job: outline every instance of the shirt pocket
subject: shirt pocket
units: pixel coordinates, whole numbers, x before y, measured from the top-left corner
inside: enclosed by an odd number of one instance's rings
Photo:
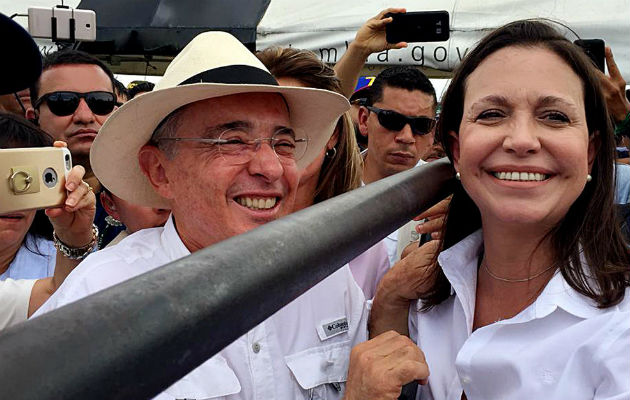
[[[184,399],[197,400],[214,399],[218,400],[241,391],[241,385],[233,370],[229,366],[224,358],[219,355],[215,355],[168,388],[153,400],[167,400]]]
[[[299,385],[296,391],[295,399],[331,400],[341,399],[344,392],[351,348],[351,342],[348,340],[310,348],[290,355],[285,356],[285,362]]]

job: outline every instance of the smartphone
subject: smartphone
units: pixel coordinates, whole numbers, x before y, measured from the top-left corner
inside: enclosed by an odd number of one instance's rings
[[[449,13],[446,11],[428,11],[424,12],[390,13],[385,16],[392,17],[393,21],[386,25],[386,39],[388,43],[409,42],[435,42],[448,40],[450,36],[449,19]]]
[[[32,148],[0,149],[0,215],[16,211],[54,207],[63,205],[67,195],[65,188],[66,178],[72,167],[71,154],[67,148],[45,147],[47,148]]]
[[[583,49],[586,54],[591,58],[599,70],[603,72],[605,71],[605,42],[601,39],[581,39],[573,42]]]
[[[91,10],[75,9],[65,6],[56,6],[54,7],[32,7],[28,8],[28,30],[32,37],[51,39],[54,41],[96,41],[96,13]]]

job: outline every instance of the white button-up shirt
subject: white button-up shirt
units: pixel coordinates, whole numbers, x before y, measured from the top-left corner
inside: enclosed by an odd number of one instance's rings
[[[552,399],[630,399],[630,290],[626,290],[622,304],[600,310],[594,302],[572,289],[559,272],[552,278],[535,302],[514,317],[472,331],[474,313],[478,258],[482,244],[482,232],[478,231],[439,255],[439,262],[453,289],[451,297],[426,313],[420,312],[420,301],[410,315],[410,333],[425,354],[430,371],[429,384],[421,389],[421,399],[460,400],[463,390],[469,400],[512,399]]]
[[[365,297],[353,278],[347,265],[327,278],[260,324],[156,397],[160,400],[187,399],[283,399],[341,399],[344,391],[351,347],[367,339]],[[75,269],[58,290],[35,315],[41,314],[190,254],[177,233],[171,217],[164,228],[154,228],[140,231],[123,240],[117,245],[92,254]]]

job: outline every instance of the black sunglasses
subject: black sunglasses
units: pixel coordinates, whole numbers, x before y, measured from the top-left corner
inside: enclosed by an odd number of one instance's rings
[[[417,117],[409,117],[392,110],[386,110],[371,106],[366,106],[367,110],[374,112],[377,116],[379,123],[385,128],[392,131],[399,131],[403,129],[406,124],[410,125],[413,134],[421,136],[429,133],[434,128],[436,123],[435,119],[423,116]]]
[[[58,116],[67,116],[73,114],[79,106],[80,99],[83,98],[92,112],[97,115],[106,115],[112,112],[116,104],[116,99],[114,93],[103,91],[94,91],[85,93],[81,93],[69,91],[58,91],[45,94],[34,103],[34,108],[38,108],[45,100],[52,113]]]

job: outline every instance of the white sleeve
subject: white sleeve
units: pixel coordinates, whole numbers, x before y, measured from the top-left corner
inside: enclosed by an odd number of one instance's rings
[[[594,400],[618,400],[630,398],[630,381],[629,377],[630,367],[630,312],[618,312],[610,322],[609,325],[608,335],[602,339],[601,345],[596,355],[599,362],[595,369],[600,372],[601,379],[600,384],[596,387]]]
[[[19,280],[7,279],[4,281],[0,281],[0,330],[27,319],[27,313],[32,289],[36,280]]]

